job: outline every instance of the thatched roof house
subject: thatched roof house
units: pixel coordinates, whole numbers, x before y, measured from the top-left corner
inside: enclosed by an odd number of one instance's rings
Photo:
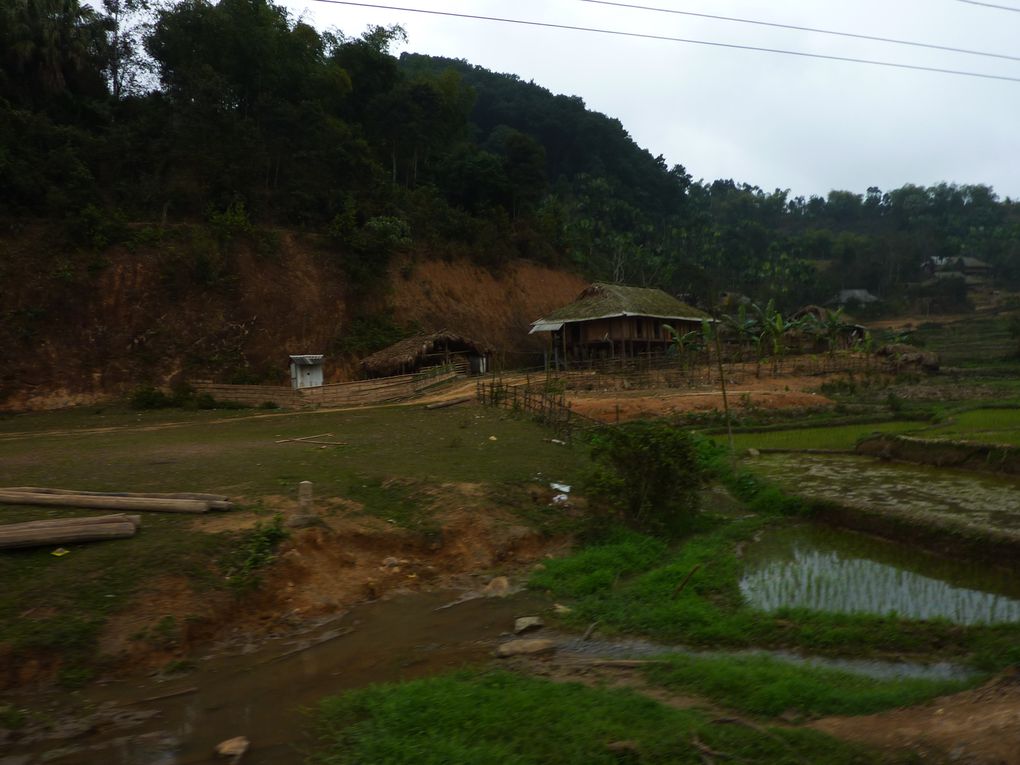
[[[659,289],[637,287],[595,282],[585,289],[574,302],[555,311],[532,323],[532,332],[559,330],[563,324],[626,317],[640,317],[695,322],[700,323],[703,318],[708,318],[707,314],[682,302]]]
[[[472,372],[479,373],[484,372],[491,349],[479,342],[446,330],[432,333],[416,335],[400,341],[361,360],[362,369],[368,377],[380,377],[412,373],[421,368],[456,361],[468,362]]]
[[[662,327],[667,325],[678,331],[700,327],[702,320],[711,320],[707,314],[658,289],[644,288],[595,282],[585,289],[575,301],[533,322],[530,333],[549,332],[550,343],[546,362],[557,367],[572,363],[604,358],[630,357],[664,352],[672,342],[671,334]]]

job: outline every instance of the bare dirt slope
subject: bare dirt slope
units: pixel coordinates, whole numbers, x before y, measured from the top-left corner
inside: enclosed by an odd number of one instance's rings
[[[860,717],[833,717],[816,721],[810,726],[829,734],[877,747],[891,749],[909,749],[924,757],[948,756],[952,762],[974,765],[1020,765],[1020,672],[1014,670],[977,689],[936,699],[929,704]]]
[[[388,301],[394,315],[406,321],[416,321],[425,327],[448,328],[489,344],[501,351],[541,350],[541,341],[528,336],[530,323],[544,314],[574,300],[587,284],[579,275],[551,269],[524,261],[512,263],[496,274],[465,261],[431,261],[419,262],[410,278],[393,275],[392,294]]]
[[[326,353],[328,382],[351,378],[357,359],[339,353],[355,319],[373,317],[429,331],[447,328],[484,341],[503,352],[528,346],[528,324],[544,313],[572,300],[585,284],[581,277],[526,262],[509,263],[496,274],[462,260],[440,261],[413,257],[393,262],[388,280],[370,287],[350,284],[342,268],[343,257],[312,237],[287,231],[273,232],[271,247],[253,239],[218,246],[201,227],[168,227],[157,239],[93,252],[68,252],[57,235],[28,226],[17,232],[0,232],[0,249],[9,254],[0,271],[0,281],[18,288],[3,291],[4,304],[0,312],[0,343],[5,349],[5,363],[0,371],[0,411],[52,408],[91,403],[143,384],[165,384],[178,377],[216,379],[223,382],[287,383],[287,354]]]

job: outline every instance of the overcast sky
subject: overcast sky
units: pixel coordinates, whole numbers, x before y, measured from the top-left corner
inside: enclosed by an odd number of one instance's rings
[[[640,146],[686,168],[697,179],[727,178],[806,196],[843,188],[862,193],[871,185],[886,190],[910,183],[928,185],[942,181],[991,184],[1002,197],[1020,198],[1020,82],[998,81],[705,46],[322,3],[311,0],[277,0],[321,30],[332,26],[354,36],[371,24],[402,24],[409,40],[396,50],[460,58],[495,71],[512,73],[557,92],[582,97],[589,108],[619,119]],[[607,7],[577,0],[384,0],[380,4],[575,25],[998,74],[1020,78],[1020,61],[1010,61],[631,9]],[[1020,56],[1020,14],[949,0],[631,0],[635,4],[793,24]],[[1020,6],[1020,0],[992,0],[1002,4]]]

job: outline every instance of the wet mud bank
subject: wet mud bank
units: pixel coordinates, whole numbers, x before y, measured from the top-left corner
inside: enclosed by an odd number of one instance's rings
[[[994,476],[926,465],[911,465],[860,455],[764,454],[746,464],[751,470],[802,501],[812,520],[870,534],[944,555],[1017,569],[1020,558],[1020,481],[1011,476]]]
[[[1020,476],[1020,448],[1004,444],[988,444],[965,441],[920,438],[900,435],[880,434],[857,443],[856,453],[888,460],[982,472]]]
[[[885,512],[883,508],[863,508],[859,506],[841,504],[831,500],[804,498],[813,521],[836,527],[873,535],[893,542],[905,544],[943,556],[990,564],[1020,573],[1020,534],[1007,530],[974,527],[968,524],[939,524],[926,517],[914,517]]]
[[[218,643],[175,676],[138,676],[116,679],[69,694],[56,689],[43,693],[11,694],[8,698],[15,708],[28,710],[21,730],[0,732],[0,762],[27,765],[54,763],[61,765],[178,765],[221,762],[212,753],[217,743],[241,735],[251,740],[244,765],[290,765],[301,760],[311,742],[307,710],[322,697],[379,682],[403,681],[488,662],[518,617],[547,609],[549,604],[539,594],[501,590],[502,594],[465,599],[462,591],[410,593],[363,605],[319,623],[307,632],[258,643],[242,632]]]

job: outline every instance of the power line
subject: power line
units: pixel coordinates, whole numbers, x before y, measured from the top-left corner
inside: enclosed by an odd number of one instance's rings
[[[654,40],[740,50],[780,54],[808,58],[854,63],[893,68],[1020,83],[1020,77],[984,73],[969,71],[825,54],[693,39],[645,33],[628,32],[617,30],[517,19],[440,11],[343,0],[314,0],[321,3],[440,16],[473,20],[479,20],[528,26],[603,34],[615,36]]]
[[[664,13],[752,25],[806,32],[893,44],[928,49],[1015,61],[1020,61],[1020,56],[1010,55],[907,40],[817,28],[788,24],[694,12],[602,0],[580,0],[584,2],[607,6]]]
[[[1020,12],[1020,7],[1011,6],[1007,6],[984,2],[980,2],[977,0],[957,0],[960,2],[978,6],[980,6],[997,9],[1015,12]]]

